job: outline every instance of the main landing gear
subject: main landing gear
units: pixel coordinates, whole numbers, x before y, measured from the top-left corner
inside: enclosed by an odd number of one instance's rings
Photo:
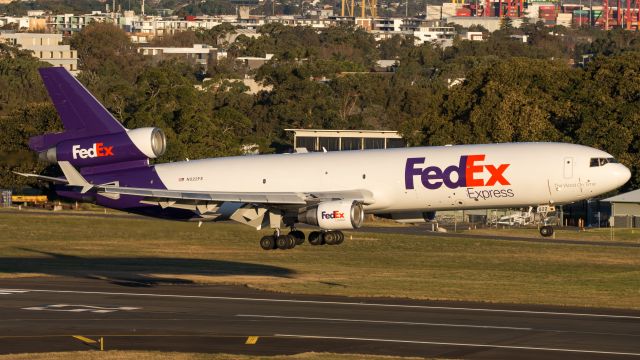
[[[291,249],[298,245],[302,245],[305,240],[305,236],[303,232],[298,230],[293,229],[286,235],[280,234],[280,230],[276,230],[272,236],[265,236],[260,239],[260,246],[265,250],[279,249],[284,250]],[[340,245],[344,240],[344,234],[340,231],[314,231],[309,234],[309,243],[312,245],[322,245],[326,244],[331,245]]]
[[[344,234],[340,231],[321,231],[323,232],[314,231],[309,234],[309,243],[312,245],[337,245],[341,244],[344,240]]]

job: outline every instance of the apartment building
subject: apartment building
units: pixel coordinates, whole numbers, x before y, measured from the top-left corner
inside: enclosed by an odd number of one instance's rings
[[[78,71],[78,58],[77,51],[71,49],[69,45],[59,45],[62,41],[62,34],[19,33],[0,33],[0,40],[15,46],[20,46],[22,49],[32,51],[34,57],[38,58],[55,66],[65,67],[69,71]]]

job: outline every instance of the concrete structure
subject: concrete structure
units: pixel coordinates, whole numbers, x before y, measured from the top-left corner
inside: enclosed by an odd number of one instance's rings
[[[447,18],[448,22],[462,26],[468,28],[473,25],[478,25],[482,26],[491,32],[499,30],[502,20],[498,17],[459,17],[456,16]],[[522,19],[518,18],[512,18],[512,26],[515,28],[519,28],[522,24]]]
[[[305,26],[315,28],[325,28],[336,25],[337,23],[336,19],[324,18],[303,18],[291,16],[278,16],[276,17],[269,17],[265,19],[264,23],[280,23],[289,26]]]
[[[389,32],[397,32],[401,31],[404,24],[403,18],[378,18],[373,20],[372,26],[374,31],[375,30]]]
[[[484,36],[482,32],[476,31],[467,31],[463,36],[462,38],[465,40],[474,41],[482,41],[484,40]]]
[[[196,30],[200,29],[207,30],[226,22],[235,21],[235,18],[225,19],[221,17],[215,17],[197,18],[193,20],[164,19],[155,17],[151,17],[132,21],[131,28],[131,33],[140,33],[149,34],[153,37],[161,37],[183,31],[190,30]]]
[[[218,49],[204,44],[194,44],[194,46],[190,48],[184,47],[142,47],[138,48],[138,52],[144,55],[153,57],[155,60],[160,61],[175,58],[181,58],[206,67],[210,61],[218,59]]]
[[[413,36],[415,45],[421,45],[425,43],[430,43],[434,42],[444,48],[452,45],[456,34],[455,28],[445,25],[445,22],[438,20],[407,19],[397,18],[379,18],[372,20],[371,24],[372,28],[371,32],[378,41],[390,38],[397,35],[402,36]]]
[[[108,14],[97,12],[92,12],[94,13],[83,15],[66,14],[52,15],[49,17],[47,25],[50,31],[63,34],[67,36],[80,31],[87,25],[93,22],[114,22],[113,18]]]
[[[14,24],[14,25],[17,29],[18,30],[24,30],[29,29],[29,17],[23,16],[24,17],[4,16],[0,18],[0,27],[4,27],[10,24]]]
[[[78,59],[77,51],[71,49],[69,45],[58,45],[62,40],[62,34],[56,34],[22,33],[0,33],[0,39],[12,45],[19,46],[23,49],[32,51],[34,56],[55,66],[61,66],[72,72],[77,71],[78,67],[77,63]]]
[[[446,26],[421,26],[414,30],[412,35],[415,37],[415,45],[421,45],[425,43],[432,43],[434,42],[438,44],[443,48],[445,48],[453,45],[453,39],[455,38],[456,34],[455,28]]]
[[[312,129],[284,129],[293,133],[294,139],[294,146],[297,152],[304,151],[314,152],[323,151],[359,150],[368,149],[378,149],[406,147],[406,144],[397,131],[357,130],[334,130]]]
[[[616,227],[635,227],[640,228],[640,189],[621,194],[603,200],[601,201],[611,203],[611,214],[610,225]]]
[[[260,67],[273,58],[274,54],[266,54],[265,57],[237,57],[235,60],[242,63],[250,69],[252,70]]]

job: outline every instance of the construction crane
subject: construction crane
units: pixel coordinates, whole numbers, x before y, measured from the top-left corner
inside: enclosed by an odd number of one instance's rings
[[[361,17],[364,18],[366,17],[366,9],[368,4],[370,16],[373,18],[377,18],[377,0],[362,0],[361,5]],[[346,5],[348,0],[342,0],[341,7],[341,15],[342,17],[346,16],[345,10],[348,10],[348,16],[355,17],[355,0],[350,0],[350,4]]]

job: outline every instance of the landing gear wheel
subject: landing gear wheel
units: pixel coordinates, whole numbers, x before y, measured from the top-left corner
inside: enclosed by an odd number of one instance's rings
[[[295,238],[289,235],[280,235],[276,240],[276,244],[278,249],[284,250],[293,248],[296,244],[296,242]]]
[[[540,234],[544,237],[549,237],[553,235],[554,231],[552,226],[542,226],[540,229]]]
[[[289,233],[290,237],[291,236],[295,239],[296,243],[296,245],[301,245],[304,243],[305,239],[305,235],[302,231],[296,230],[294,230]]]
[[[272,236],[265,236],[261,238],[260,242],[260,246],[265,250],[271,250],[276,248],[276,242],[274,237]]]
[[[322,233],[317,231],[314,231],[309,234],[308,240],[311,245],[322,245],[324,242]]]
[[[335,245],[339,245],[344,242],[345,237],[343,233],[340,231],[336,231],[335,234],[337,235],[337,239],[335,243]]]
[[[339,240],[339,235],[338,237],[337,232],[331,231],[327,231],[329,232],[325,232],[323,236],[325,242],[329,245],[336,245],[338,240]]]

